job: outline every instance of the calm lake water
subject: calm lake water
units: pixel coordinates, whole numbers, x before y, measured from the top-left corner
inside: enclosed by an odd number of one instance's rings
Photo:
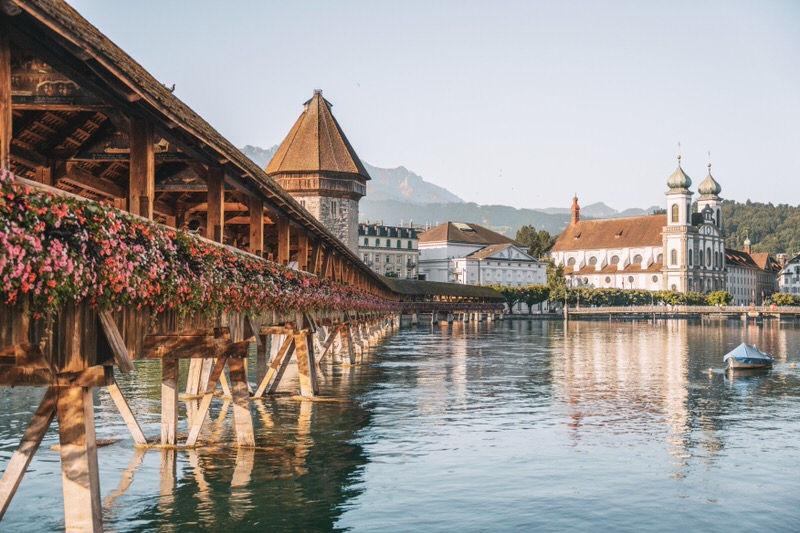
[[[318,401],[300,401],[287,394],[253,404],[257,449],[236,450],[229,403],[216,399],[200,440],[210,445],[185,451],[136,450],[106,391],[96,392],[97,435],[114,443],[99,449],[105,527],[112,531],[442,531],[800,531],[800,327],[792,323],[746,326],[738,321],[579,322],[509,321],[404,329],[373,350],[364,364],[355,367],[325,366]],[[2,523],[1,531],[46,531],[63,529],[60,467],[56,432],[51,428]],[[160,365],[138,362],[136,376],[121,376],[120,382],[147,436],[159,435]],[[41,396],[42,389],[0,389],[0,468],[4,468]],[[722,355],[744,340],[777,357],[775,369],[753,375],[731,377],[722,371]]]

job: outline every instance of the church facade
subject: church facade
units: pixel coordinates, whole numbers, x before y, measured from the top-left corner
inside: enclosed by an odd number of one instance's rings
[[[698,188],[697,212],[692,213],[692,181],[681,167],[679,155],[677,168],[667,180],[666,213],[649,216],[581,221],[577,196],[573,200],[571,225],[559,236],[550,252],[551,260],[564,267],[568,287],[607,288],[709,292],[726,289],[725,247],[721,211],[720,186],[712,176],[710,163],[707,177]]]

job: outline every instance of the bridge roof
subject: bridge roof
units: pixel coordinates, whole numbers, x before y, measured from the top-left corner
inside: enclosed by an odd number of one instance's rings
[[[485,300],[492,300],[503,301],[503,296],[492,288],[480,286],[440,282],[413,280],[393,278],[386,278],[386,284],[394,291],[398,293],[402,296],[442,296],[468,298],[477,298]]]

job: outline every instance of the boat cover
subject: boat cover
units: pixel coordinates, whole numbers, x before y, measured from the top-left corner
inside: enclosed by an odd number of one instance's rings
[[[767,361],[773,361],[773,358],[769,355],[761,351],[754,346],[750,346],[744,343],[742,343],[723,357],[723,361],[726,363],[728,359],[733,358],[761,359]]]

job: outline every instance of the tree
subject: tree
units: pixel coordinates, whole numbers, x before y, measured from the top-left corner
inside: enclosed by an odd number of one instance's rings
[[[523,299],[523,293],[519,287],[513,287],[497,285],[490,285],[488,286],[501,294],[509,308],[509,313],[513,315],[513,307]]]
[[[774,293],[771,298],[773,303],[779,306],[787,306],[798,305],[799,301],[793,295],[785,293]]]
[[[565,296],[566,286],[566,280],[563,271],[563,266],[556,266],[554,262],[550,260],[547,265],[546,273],[547,279],[547,284],[549,291],[549,302],[563,302]]]
[[[706,298],[707,304],[713,306],[717,305],[722,306],[726,306],[732,301],[733,297],[731,293],[724,291],[716,291],[710,293]]]
[[[555,242],[555,238],[550,235],[546,230],[539,230],[538,233],[532,225],[524,225],[517,231],[516,240],[526,246],[529,255],[536,259],[543,258]]]
[[[529,314],[533,314],[533,306],[548,300],[549,292],[549,288],[545,285],[529,285],[529,286],[522,288],[522,301],[528,306]]]

